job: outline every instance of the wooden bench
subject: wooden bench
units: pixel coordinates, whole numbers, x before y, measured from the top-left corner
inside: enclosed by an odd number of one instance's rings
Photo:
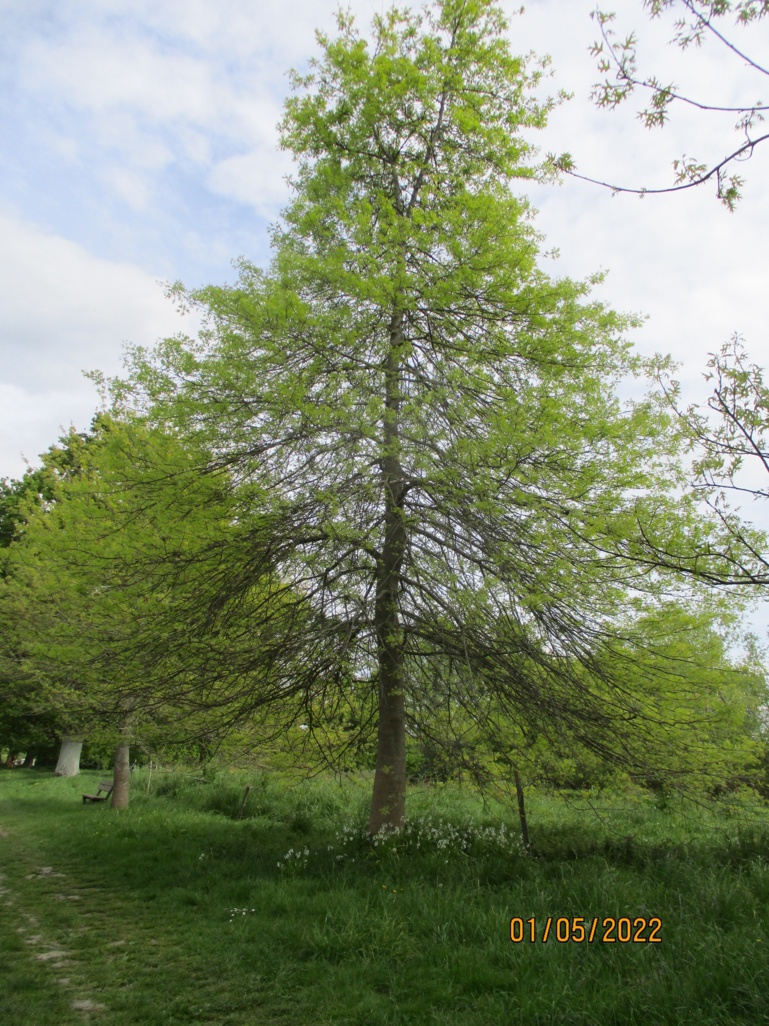
[[[113,781],[100,781],[96,795],[84,794],[82,796],[84,804],[88,802],[98,802],[106,800],[111,794],[113,789]],[[103,790],[105,793],[101,794]]]

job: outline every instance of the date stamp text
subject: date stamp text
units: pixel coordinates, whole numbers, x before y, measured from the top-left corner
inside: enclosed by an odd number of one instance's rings
[[[533,917],[529,918],[513,917],[510,921],[510,940],[516,944],[554,941],[560,943],[577,943],[628,944],[661,943],[662,921],[656,917],[559,917],[549,916],[541,918]]]

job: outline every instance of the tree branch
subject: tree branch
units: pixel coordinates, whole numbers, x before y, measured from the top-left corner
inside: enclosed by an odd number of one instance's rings
[[[635,187],[622,186],[581,174],[576,171],[569,154],[565,154],[558,157],[549,154],[547,160],[554,169],[578,179],[610,189],[613,193],[628,193],[642,196],[648,194],[652,195],[677,192],[701,185],[716,176],[718,184],[717,196],[732,212],[738,195],[732,190],[738,190],[743,181],[734,177],[729,180],[730,184],[726,191],[723,190],[723,170],[728,164],[746,154],[750,157],[755,147],[769,139],[769,132],[755,139],[749,141],[708,170],[684,182],[679,182],[671,186],[659,188]],[[678,175],[685,174],[685,167],[693,167],[684,163],[682,158],[683,170],[679,171]]]

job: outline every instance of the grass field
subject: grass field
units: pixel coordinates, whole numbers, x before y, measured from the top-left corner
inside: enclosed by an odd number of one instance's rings
[[[374,846],[360,834],[368,793],[360,786],[324,781],[294,785],[266,775],[254,777],[244,817],[236,821],[245,778],[225,773],[205,785],[180,776],[154,777],[149,798],[137,772],[130,810],[82,805],[80,797],[105,774],[89,773],[67,781],[37,770],[0,772],[0,1023],[4,1026],[65,1026],[91,1021],[98,1026],[176,1026],[266,1024],[293,1026],[497,1026],[589,1026],[769,1024],[769,810],[764,806],[712,812],[693,806],[604,797],[565,803],[545,796],[530,798],[531,856],[521,851],[514,818],[454,790],[418,791],[410,796],[410,830]],[[557,941],[555,917],[564,917],[560,935],[573,931],[573,918],[600,919],[593,941]],[[604,942],[606,917],[631,919],[638,942]],[[510,921],[535,919],[536,939],[510,942]],[[650,943],[634,919],[661,919],[660,943]],[[547,943],[542,940],[548,917],[554,917]]]

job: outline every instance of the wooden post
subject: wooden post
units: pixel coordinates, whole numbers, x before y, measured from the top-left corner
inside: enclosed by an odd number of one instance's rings
[[[251,785],[247,785],[245,789],[242,801],[240,808],[236,817],[237,820],[241,820],[244,812],[248,796],[250,791]]]
[[[523,845],[526,852],[530,851],[530,845],[526,815],[524,797],[524,792],[519,773],[516,768],[514,771],[514,777],[516,789],[518,808]]]

